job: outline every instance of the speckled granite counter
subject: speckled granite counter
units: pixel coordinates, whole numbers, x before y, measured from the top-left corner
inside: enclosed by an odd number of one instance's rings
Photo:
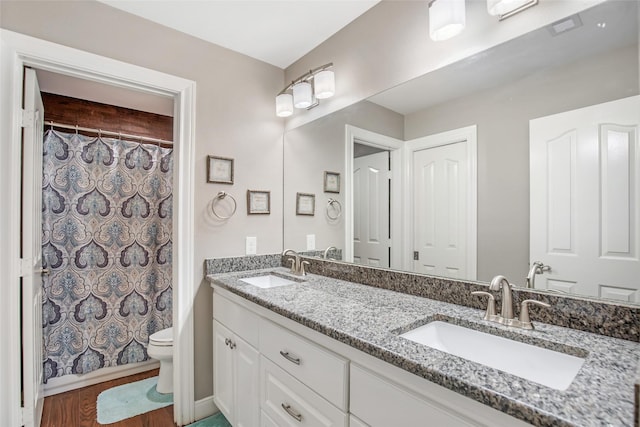
[[[508,329],[482,320],[483,311],[475,309],[311,274],[304,283],[268,289],[261,289],[237,280],[270,271],[287,274],[289,270],[283,267],[206,276],[211,282],[294,321],[396,366],[520,419],[539,426],[634,426],[634,388],[640,355],[640,344],[633,342],[535,322],[536,331]],[[444,353],[399,337],[401,333],[436,319],[449,321],[472,328],[580,356],[586,356],[586,361],[574,381],[566,391],[558,391],[482,365]]]

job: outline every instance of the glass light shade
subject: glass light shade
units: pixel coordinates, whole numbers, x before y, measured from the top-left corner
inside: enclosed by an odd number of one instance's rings
[[[460,33],[465,27],[466,22],[465,15],[465,0],[434,0],[429,7],[429,28],[431,40],[438,41],[446,40]]]
[[[282,93],[276,97],[276,115],[279,117],[287,117],[293,114],[293,98],[291,94],[287,93]]]
[[[315,97],[319,99],[325,99],[330,97],[335,94],[335,79],[334,72],[329,70],[324,70],[314,75],[314,85]]]
[[[293,86],[293,101],[294,107],[300,109],[309,107],[313,103],[312,94],[312,85],[308,82],[301,82]]]
[[[487,0],[487,8],[490,15],[496,16],[503,15],[512,11],[519,8],[525,4],[530,2],[530,0]]]

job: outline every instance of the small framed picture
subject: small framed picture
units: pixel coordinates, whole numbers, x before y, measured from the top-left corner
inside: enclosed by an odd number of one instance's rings
[[[324,192],[331,193],[340,193],[340,173],[334,172],[324,171]]]
[[[234,159],[214,156],[207,156],[207,182],[212,183],[233,184],[234,174]]]
[[[296,193],[296,215],[306,215],[313,216],[315,213],[315,194],[301,193]]]
[[[247,190],[247,214],[251,215],[256,214],[270,214],[270,191],[261,191]]]

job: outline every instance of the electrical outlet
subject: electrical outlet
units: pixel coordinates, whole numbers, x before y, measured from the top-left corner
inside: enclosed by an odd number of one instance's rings
[[[257,237],[246,237],[246,255],[255,255],[257,252]]]
[[[306,250],[314,250],[316,249],[315,236],[316,238],[315,234],[310,234],[306,236],[307,245]]]

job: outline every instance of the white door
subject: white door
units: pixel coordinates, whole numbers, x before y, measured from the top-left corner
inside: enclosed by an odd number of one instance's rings
[[[381,152],[360,157],[354,158],[353,187],[353,240],[354,262],[371,266],[384,267],[388,268],[390,263],[389,194],[389,151],[381,151]]]
[[[260,403],[259,380],[260,376],[259,363],[260,354],[256,349],[237,336],[234,339],[234,346],[233,350],[236,364],[235,369],[235,395],[236,409],[235,413],[236,427],[251,427],[259,425],[260,413]]]
[[[535,279],[536,288],[551,289],[640,303],[640,263],[639,258],[640,234],[640,151],[638,143],[638,132],[640,117],[640,97],[636,96],[532,120],[530,124],[530,261],[541,261],[552,269]]]
[[[42,282],[42,177],[43,131],[44,109],[35,72],[31,69],[25,69],[23,132],[22,191],[22,220],[21,241],[22,275],[21,280],[22,302],[22,335],[23,349],[22,364],[23,386],[23,421],[25,426],[39,426],[42,413],[43,395],[43,359],[42,306],[43,287]]]
[[[427,274],[457,278],[471,278],[467,269],[467,243],[469,207],[468,202],[468,181],[469,177],[466,140],[424,149],[413,152],[413,203],[414,257],[414,271]]]
[[[214,320],[213,325],[214,342],[213,347],[214,352],[213,367],[214,400],[217,406],[231,424],[235,426],[234,411],[234,392],[234,372],[233,353],[229,346],[229,342],[233,337],[232,333],[218,322]]]

